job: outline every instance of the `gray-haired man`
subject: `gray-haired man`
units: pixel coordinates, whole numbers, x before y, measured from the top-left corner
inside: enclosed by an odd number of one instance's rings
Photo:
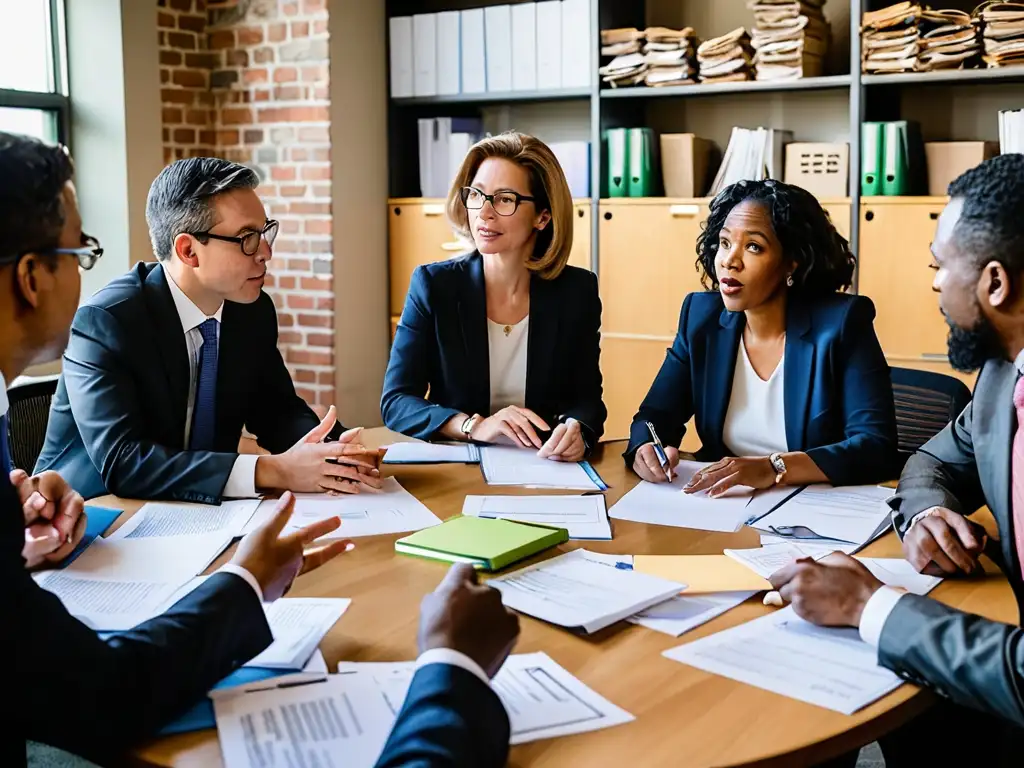
[[[256,191],[258,177],[246,167],[212,157],[179,160],[163,170],[151,186],[146,211],[157,264],[141,262],[93,296],[76,313],[44,446],[35,470],[55,469],[85,498],[107,493],[134,498],[218,503],[223,497],[250,497],[267,490],[355,492],[380,488],[376,453],[358,444],[358,429],[342,433],[332,408],[322,422],[296,393],[277,347],[277,322],[274,304],[262,290],[278,223],[269,219]],[[243,425],[254,434],[270,456],[239,455],[238,446]]]

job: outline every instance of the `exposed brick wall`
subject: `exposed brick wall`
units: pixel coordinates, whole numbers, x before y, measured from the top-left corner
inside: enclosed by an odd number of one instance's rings
[[[172,158],[208,153],[255,167],[263,181],[258,191],[272,217],[282,222],[266,286],[279,310],[280,347],[300,395],[313,405],[324,407],[335,402],[333,293],[328,40],[326,0],[159,0],[161,56],[167,71],[164,95],[165,157]],[[196,133],[194,145],[183,140],[192,138],[180,124],[168,122],[180,101],[184,117],[199,119],[201,107],[209,108],[209,122]],[[193,18],[205,20],[206,29],[185,40],[182,24],[199,27]],[[194,45],[201,58],[187,56],[188,45]],[[185,106],[185,91],[195,102]],[[175,54],[185,54],[179,66]]]
[[[217,145],[215,132],[216,120],[213,95],[210,90],[210,74],[214,56],[207,51],[207,15],[206,0],[158,0],[158,15],[164,158],[166,163],[185,157],[215,155]]]

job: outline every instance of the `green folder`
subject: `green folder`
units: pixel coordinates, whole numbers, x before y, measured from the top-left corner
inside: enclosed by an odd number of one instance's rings
[[[627,161],[628,149],[628,139],[627,128],[615,128],[606,131],[605,136],[607,147],[607,197],[626,197],[628,193]]]
[[[400,553],[449,562],[466,562],[483,571],[496,571],[568,540],[568,532],[564,529],[536,524],[470,516],[457,516],[439,525],[424,529],[396,541],[395,550]]]
[[[882,174],[883,148],[883,124],[876,122],[864,122],[862,126],[862,155],[861,194],[865,196],[883,195]]]
[[[911,136],[907,120],[883,123],[884,136],[882,157],[882,195],[895,196],[912,194],[911,187],[912,183]]]
[[[630,128],[628,134],[627,142],[629,161],[628,166],[627,195],[631,197],[648,197],[653,195],[653,131],[648,128]]]

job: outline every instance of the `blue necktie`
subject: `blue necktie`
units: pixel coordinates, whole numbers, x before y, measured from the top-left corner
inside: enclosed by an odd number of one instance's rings
[[[4,473],[8,473],[12,471],[13,467],[8,444],[8,426],[6,414],[0,416],[0,468]]]
[[[218,366],[218,343],[217,320],[211,318],[202,323],[198,328],[203,338],[203,342],[200,353],[198,376],[189,449],[194,450],[213,450],[215,431],[217,370]]]

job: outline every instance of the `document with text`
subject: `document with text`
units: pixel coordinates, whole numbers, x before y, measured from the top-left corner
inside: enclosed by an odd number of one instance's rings
[[[595,494],[582,496],[466,496],[461,514],[465,515],[534,523],[566,529],[571,539],[610,540],[612,536],[604,495]]]
[[[603,491],[609,488],[588,462],[562,462],[538,457],[536,450],[501,446],[486,446],[481,448],[481,468],[487,484],[498,486],[515,486],[590,491]]]
[[[479,447],[474,444],[466,443],[435,443],[415,441],[403,441],[388,446],[383,460],[383,464],[436,464],[451,463],[474,464],[480,461]]]
[[[351,604],[351,600],[342,598],[281,598],[271,603],[265,604],[264,608],[274,640],[265,650],[245,664],[245,666],[278,669],[301,669],[315,652],[322,640]]]
[[[213,534],[219,534],[235,537],[239,536],[260,505],[260,499],[226,501],[219,506],[191,504],[146,503],[135,514],[107,538],[111,540],[174,537]]]
[[[757,521],[754,527],[765,533],[792,539],[825,539],[859,545],[865,544],[888,527],[891,511],[885,501],[893,493],[892,489],[872,485],[836,487],[825,485],[812,485],[787,500],[771,513]]]

